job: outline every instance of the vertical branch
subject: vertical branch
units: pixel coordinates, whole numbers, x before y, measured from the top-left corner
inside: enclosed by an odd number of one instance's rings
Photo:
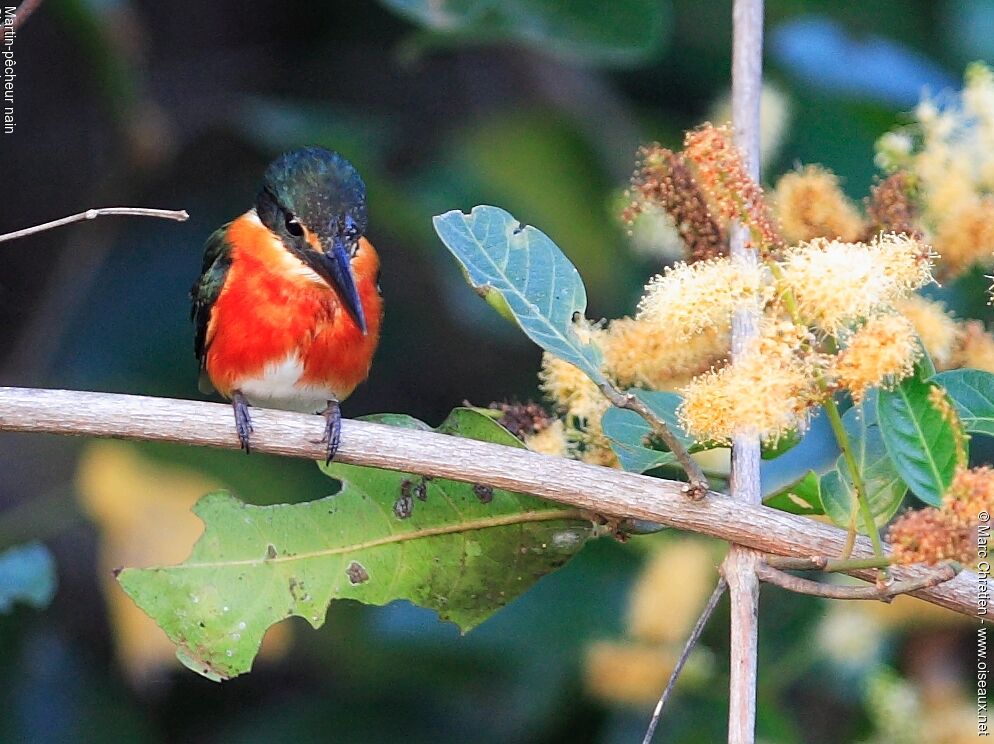
[[[749,744],[754,741],[757,669],[759,583],[756,573],[757,553],[733,544],[722,570],[728,583],[731,603],[730,657],[730,692],[728,740],[730,744]],[[762,65],[763,0],[734,0],[733,15],[732,111],[735,143],[743,152],[749,173],[758,183],[759,177],[759,131]],[[751,504],[760,504],[760,445],[757,435],[746,433],[733,439],[731,489],[732,497]],[[758,332],[759,306],[739,310],[733,318],[732,335],[732,360],[742,354]],[[730,251],[733,261],[757,262],[758,258],[748,244],[750,237],[748,228],[735,221],[730,232]]]

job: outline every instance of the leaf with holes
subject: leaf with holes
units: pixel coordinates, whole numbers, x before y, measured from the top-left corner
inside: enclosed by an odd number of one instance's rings
[[[937,383],[943,387],[955,405],[964,429],[968,432],[994,436],[994,374],[976,369],[959,369],[941,373],[932,378],[933,382]]]
[[[591,534],[591,523],[578,511],[532,497],[494,488],[336,463],[321,469],[343,484],[339,494],[312,502],[264,507],[245,504],[224,492],[207,495],[193,509],[206,526],[189,559],[178,566],[124,569],[118,577],[123,588],[178,646],[177,654],[188,667],[212,679],[225,679],[249,671],[267,628],[289,616],[302,616],[316,628],[322,626],[330,600],[348,598],[379,606],[402,598],[437,611],[441,619],[454,622],[464,631],[473,628],[575,554]],[[437,430],[519,447],[520,443],[491,419],[472,410],[458,409]],[[401,425],[421,425],[413,419],[394,418]]]
[[[536,228],[522,225],[506,211],[493,206],[476,206],[469,215],[456,210],[434,217],[433,224],[438,235],[462,266],[467,279],[477,292],[504,314],[510,314],[529,338],[545,350],[576,366],[597,382],[605,380],[601,368],[601,354],[596,346],[581,339],[574,327],[574,318],[583,316],[586,306],[585,288],[577,270],[553,241]]]
[[[885,524],[896,512],[902,502],[907,490],[884,444],[873,405],[870,399],[861,407],[851,408],[842,418],[854,456],[866,490],[871,512],[877,527]],[[825,513],[839,526],[848,527],[856,501],[855,490],[849,469],[844,457],[839,455],[834,469],[820,477],[820,496]],[[866,524],[857,511],[857,528],[860,532],[867,533]]]
[[[956,451],[955,432],[942,413],[931,404],[929,396],[934,384],[923,380],[919,373],[905,379],[894,390],[880,390],[877,400],[877,414],[883,441],[899,475],[916,496],[934,506],[938,506],[951,482],[956,468]]]

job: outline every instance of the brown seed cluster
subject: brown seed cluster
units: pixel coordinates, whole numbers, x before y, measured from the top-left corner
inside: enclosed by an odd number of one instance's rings
[[[894,173],[873,185],[865,203],[869,225],[864,239],[870,240],[874,236],[883,232],[903,233],[913,237],[922,238],[922,233],[918,224],[918,210],[911,197],[912,186],[909,174],[902,170]]]
[[[632,179],[630,193],[634,197],[622,217],[629,223],[648,205],[659,207],[669,214],[687,250],[690,261],[704,260],[727,254],[728,250],[725,235],[708,208],[707,201],[697,184],[683,156],[656,144],[640,147],[638,165]]]
[[[707,123],[687,133],[684,144],[684,154],[696,170],[698,183],[725,219],[739,219],[749,227],[755,246],[763,251],[771,251],[783,247],[783,240],[766,203],[762,189],[748,174],[742,153],[733,143],[730,128],[726,126],[717,127]]]
[[[500,411],[501,415],[497,422],[515,436],[524,441],[526,437],[537,434],[549,426],[553,420],[552,416],[544,407],[537,403],[529,401],[524,403],[492,402],[488,407],[492,410]]]
[[[988,466],[958,471],[939,508],[930,507],[905,513],[889,529],[889,540],[892,544],[895,560],[900,563],[918,563],[935,564],[948,559],[972,566],[978,561],[977,534],[981,512],[990,513],[994,505],[994,471]]]

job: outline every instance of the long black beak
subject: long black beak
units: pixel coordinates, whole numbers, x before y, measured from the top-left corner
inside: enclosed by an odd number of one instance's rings
[[[313,269],[335,289],[344,306],[363,334],[367,334],[367,326],[362,305],[351,266],[349,253],[341,239],[335,236],[331,246],[321,253],[309,252]]]

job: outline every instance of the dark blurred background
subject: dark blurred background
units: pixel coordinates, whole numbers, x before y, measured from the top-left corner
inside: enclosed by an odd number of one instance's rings
[[[187,297],[208,233],[251,206],[264,164],[281,151],[312,143],[339,150],[357,165],[368,183],[371,238],[381,252],[387,324],[371,378],[345,405],[346,416],[399,410],[436,425],[454,405],[537,397],[538,350],[476,298],[430,227],[432,214],[489,202],[546,231],[577,264],[587,284],[591,318],[631,313],[642,285],[663,261],[633,246],[616,215],[638,143],[655,139],[676,147],[682,132],[714,114],[729,85],[731,4],[672,0],[449,2],[46,0],[16,36],[15,133],[0,136],[1,233],[98,206],[129,205],[189,210],[188,223],[110,217],[0,244],[0,383],[198,398]],[[623,635],[629,591],[654,544],[592,544],[573,563],[465,638],[427,613],[400,604],[381,609],[339,602],[317,633],[293,620],[250,675],[219,686],[193,675],[155,647],[108,579],[110,566],[162,560],[141,551],[154,542],[181,561],[196,535],[196,522],[172,533],[157,501],[223,484],[253,504],[309,500],[332,489],[311,463],[168,446],[128,445],[107,449],[67,438],[3,434],[0,438],[0,550],[38,537],[55,553],[59,588],[48,609],[18,608],[0,617],[0,739],[7,741],[283,741],[622,742],[640,738],[651,703],[620,704],[585,684],[585,650],[593,640]],[[851,197],[862,198],[874,175],[873,141],[913,107],[923,89],[958,88],[963,66],[972,59],[994,59],[994,3],[976,0],[847,3],[771,0],[767,4],[767,77],[777,89],[770,94],[768,179],[801,162],[820,162],[839,173]],[[760,731],[767,741],[853,741],[880,730],[845,675],[804,654],[823,619],[821,604],[769,594],[762,643],[771,681],[761,689]],[[716,657],[711,671],[676,703],[659,741],[699,742],[723,739],[726,681],[722,618],[707,635]],[[888,631],[874,660],[903,668],[914,636]],[[169,490],[154,473],[185,473],[195,481]],[[963,636],[943,630],[954,649]]]

